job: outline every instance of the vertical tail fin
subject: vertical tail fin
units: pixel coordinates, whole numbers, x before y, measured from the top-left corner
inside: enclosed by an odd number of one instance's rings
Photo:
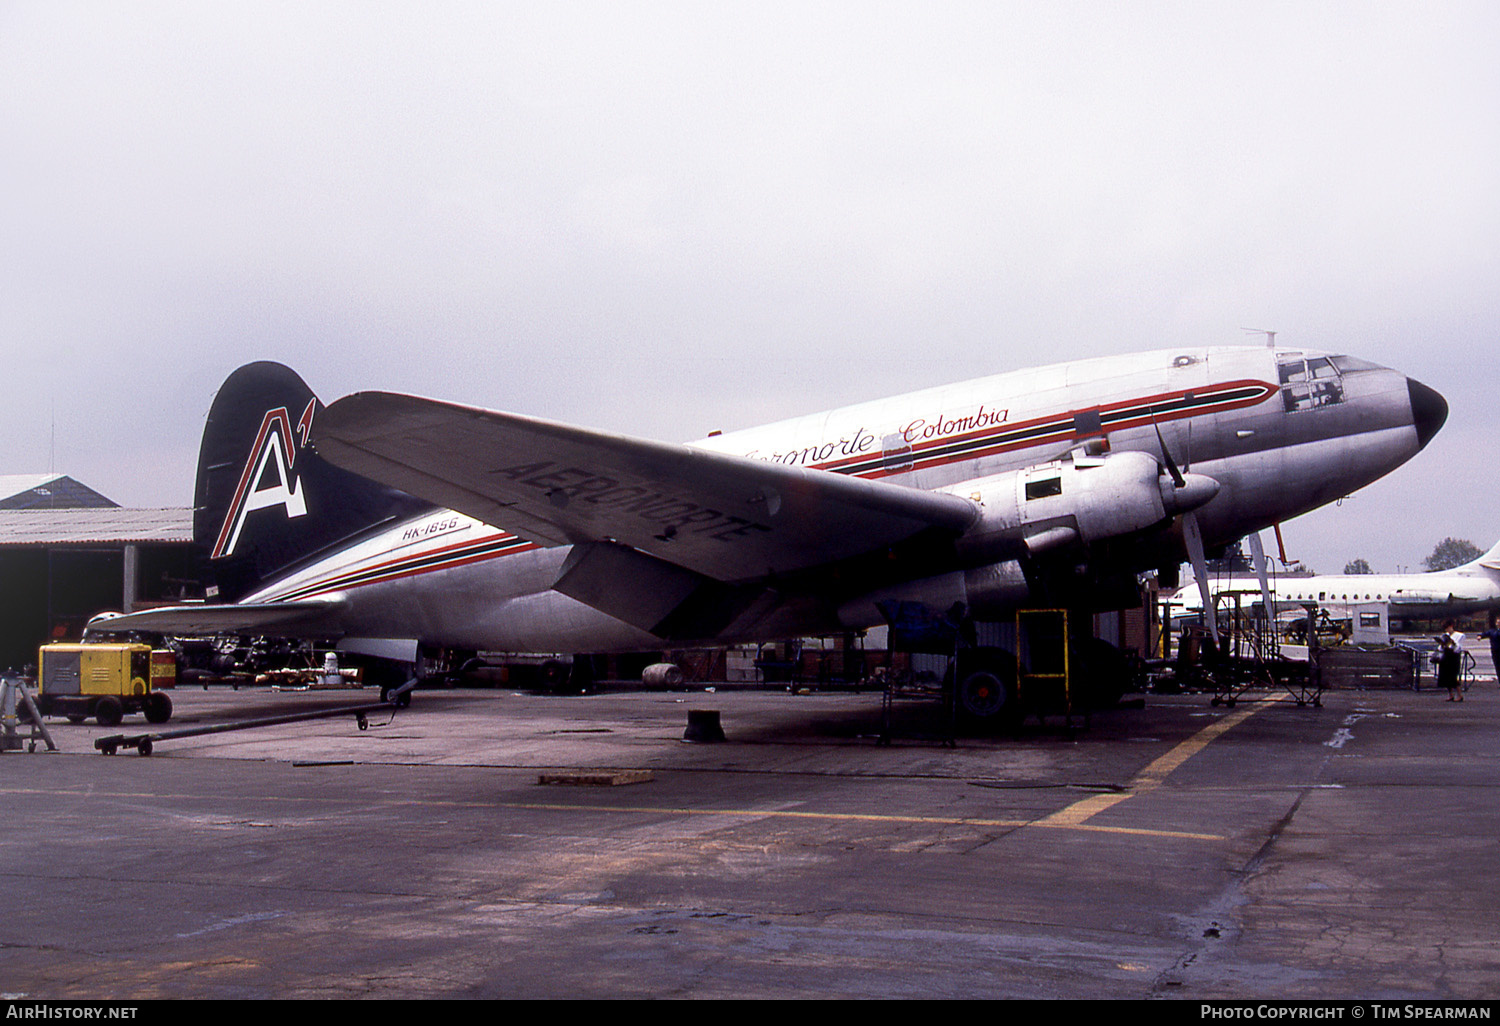
[[[240,367],[223,383],[212,405],[200,448],[195,497],[194,537],[207,553],[210,594],[229,602],[286,573],[320,553],[380,525],[412,516],[432,507],[426,502],[334,467],[306,446],[312,424],[324,406],[297,374],[279,363],[259,362]]]
[[[1486,552],[1471,562],[1468,566],[1490,570],[1500,570],[1500,542],[1498,542]]]

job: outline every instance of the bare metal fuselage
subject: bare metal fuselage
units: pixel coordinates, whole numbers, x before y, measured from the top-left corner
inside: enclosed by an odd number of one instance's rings
[[[710,438],[694,444],[708,450],[969,495],[968,483],[1084,453],[1142,452],[1214,479],[1220,490],[1196,515],[1209,545],[1229,542],[1347,494],[1401,465],[1425,444],[1409,380],[1399,372],[1340,357],[1266,349],[1226,348],[1168,351],[1092,360],[1013,372]],[[338,633],[350,638],[404,638],[444,647],[513,652],[632,651],[661,647],[662,639],[553,590],[570,552],[568,546],[542,547],[466,515],[440,510],[391,527],[243,598],[255,603],[316,599],[338,604]],[[875,626],[881,620],[871,596],[799,594],[793,589],[713,641],[726,642]],[[1024,600],[1025,580],[1014,560],[991,560],[882,583],[879,595],[936,603],[967,599],[973,608]],[[1163,543],[1173,559],[1181,558],[1180,537],[1167,532],[1155,546],[1143,545],[1133,572],[1164,564]]]

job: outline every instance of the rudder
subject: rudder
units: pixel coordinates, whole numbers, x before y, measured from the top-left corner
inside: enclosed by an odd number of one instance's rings
[[[314,556],[381,525],[405,519],[432,508],[428,502],[329,465],[306,445],[311,428],[323,405],[296,372],[275,362],[256,362],[237,369],[223,383],[211,407],[201,443],[195,493],[194,538],[207,554],[209,597],[230,602],[291,571]]]

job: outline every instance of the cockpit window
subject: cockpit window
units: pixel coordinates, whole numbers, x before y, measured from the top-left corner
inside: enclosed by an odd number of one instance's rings
[[[1340,368],[1333,358],[1320,356],[1306,357],[1302,354],[1287,352],[1278,356],[1278,371],[1286,412],[1302,411],[1344,402],[1344,392]]]

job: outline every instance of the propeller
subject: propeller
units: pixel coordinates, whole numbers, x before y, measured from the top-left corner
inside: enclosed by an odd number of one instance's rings
[[[1182,505],[1187,508],[1182,516],[1184,538],[1199,590],[1203,608],[1216,651],[1220,645],[1216,613],[1211,598],[1202,533],[1195,510],[1218,492],[1218,483],[1203,475],[1191,475],[1195,486],[1199,481],[1212,482],[1212,492],[1200,502]],[[1168,448],[1153,409],[1151,415],[1165,468],[1176,490],[1190,489],[1188,477],[1179,469]]]

